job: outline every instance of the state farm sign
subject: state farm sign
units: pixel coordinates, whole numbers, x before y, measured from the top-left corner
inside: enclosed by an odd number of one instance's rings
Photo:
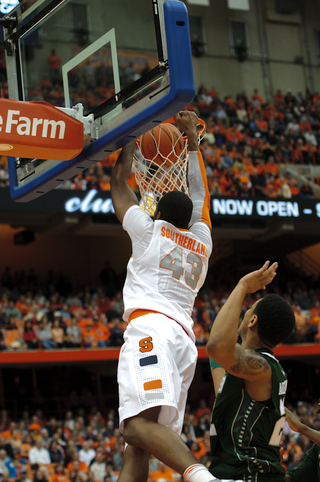
[[[5,125],[5,133],[9,134],[14,133],[21,136],[48,137],[55,139],[65,139],[66,124],[63,120],[58,121],[36,117],[30,118],[25,116],[21,116],[19,110],[8,110]],[[3,118],[0,114],[0,133],[2,130]]]
[[[73,158],[81,152],[83,148],[83,124],[65,113],[45,102],[25,102],[6,99],[0,99],[0,155],[9,155],[15,157],[34,158],[59,160],[69,160]]]

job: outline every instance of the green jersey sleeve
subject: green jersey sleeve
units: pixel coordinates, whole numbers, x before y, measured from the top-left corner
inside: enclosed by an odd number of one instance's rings
[[[320,448],[318,445],[314,444],[308,452],[303,460],[296,469],[289,470],[286,474],[291,476],[291,482],[304,482],[309,481],[316,482],[320,482],[320,469],[319,465],[320,459]]]

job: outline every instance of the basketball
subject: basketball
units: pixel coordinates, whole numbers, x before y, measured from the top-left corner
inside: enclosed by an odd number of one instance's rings
[[[152,161],[153,164],[160,165],[166,164],[167,162],[175,163],[177,158],[182,152],[185,146],[185,143],[181,133],[175,126],[169,123],[164,123],[157,126],[140,137],[140,149],[142,154],[145,159]]]

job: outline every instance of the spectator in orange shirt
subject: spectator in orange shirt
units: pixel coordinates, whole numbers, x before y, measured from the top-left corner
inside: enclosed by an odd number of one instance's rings
[[[241,132],[237,129],[237,125],[235,123],[234,125],[227,129],[226,132],[226,138],[230,143],[234,143],[237,139],[240,143],[242,140],[242,136]]]
[[[1,436],[9,440],[11,440],[13,437],[13,433],[16,429],[16,423],[14,422],[10,422],[9,428],[5,431],[1,433]],[[22,441],[22,437],[20,432],[18,437],[20,441],[21,439]]]
[[[84,343],[86,348],[93,348],[97,346],[96,338],[95,336],[95,332],[92,327],[92,326],[88,324],[83,332],[83,337]]]
[[[96,316],[94,316],[93,321],[92,331],[94,332],[95,337],[95,341],[97,344],[99,348],[109,346],[110,332],[110,331],[109,327],[99,321],[99,318]],[[106,318],[104,314],[105,320]]]
[[[110,191],[110,176],[104,174],[101,179],[100,183],[99,183],[101,192],[102,191]]]
[[[274,95],[274,104],[276,108],[280,108],[283,105],[284,101],[284,95],[283,95],[281,90],[279,88]]]
[[[81,462],[79,459],[79,453],[75,450],[74,450],[71,457],[73,459],[68,463],[67,468],[67,470],[70,472],[75,471],[76,473],[84,471],[85,472],[89,470],[88,466],[85,462]]]
[[[52,482],[70,482],[69,476],[65,473],[63,465],[63,463],[59,463],[54,467],[55,472],[52,476]]]
[[[289,183],[290,190],[292,195],[292,197],[298,197],[300,194],[300,190],[297,184],[297,181],[293,179],[291,179]]]
[[[262,113],[260,113],[258,121],[256,123],[258,131],[262,134],[266,134],[268,131],[268,123],[264,117]]]
[[[303,119],[302,117],[300,124],[299,123],[300,129],[302,132],[303,133],[309,131],[311,131],[311,126],[310,124],[305,117]]]
[[[151,473],[151,477],[154,482],[158,481],[159,479],[163,479],[167,482],[175,480],[174,475],[174,471],[163,463],[164,462],[159,461],[159,466],[157,471],[153,473]]]
[[[237,175],[237,179],[238,177],[240,187],[242,188],[244,184],[249,184],[249,187],[251,187],[251,182],[248,174],[245,170],[243,166],[241,165],[239,168],[239,172]]]
[[[203,444],[195,441],[191,443],[190,448],[191,451],[194,455],[199,461],[200,462],[201,457],[205,455],[206,454],[206,450]]]
[[[199,405],[197,411],[196,409],[196,414],[195,414],[197,419],[199,419],[202,415],[207,414],[211,414],[211,410],[212,411],[207,405],[207,403],[205,399],[201,399],[199,402]]]
[[[264,170],[265,174],[270,174],[275,177],[279,176],[280,170],[278,163],[277,165],[273,156],[269,156],[268,161],[265,165]]]
[[[311,323],[314,325],[318,326],[318,325],[320,321],[320,302],[317,300],[316,300],[314,305],[315,306],[310,309],[311,319]]]

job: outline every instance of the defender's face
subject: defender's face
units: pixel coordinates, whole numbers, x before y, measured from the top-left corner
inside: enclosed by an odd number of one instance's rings
[[[250,322],[254,313],[255,308],[260,300],[257,300],[252,306],[251,308],[246,311],[242,321],[240,322],[238,332],[239,335],[243,340],[247,331],[248,325]]]

